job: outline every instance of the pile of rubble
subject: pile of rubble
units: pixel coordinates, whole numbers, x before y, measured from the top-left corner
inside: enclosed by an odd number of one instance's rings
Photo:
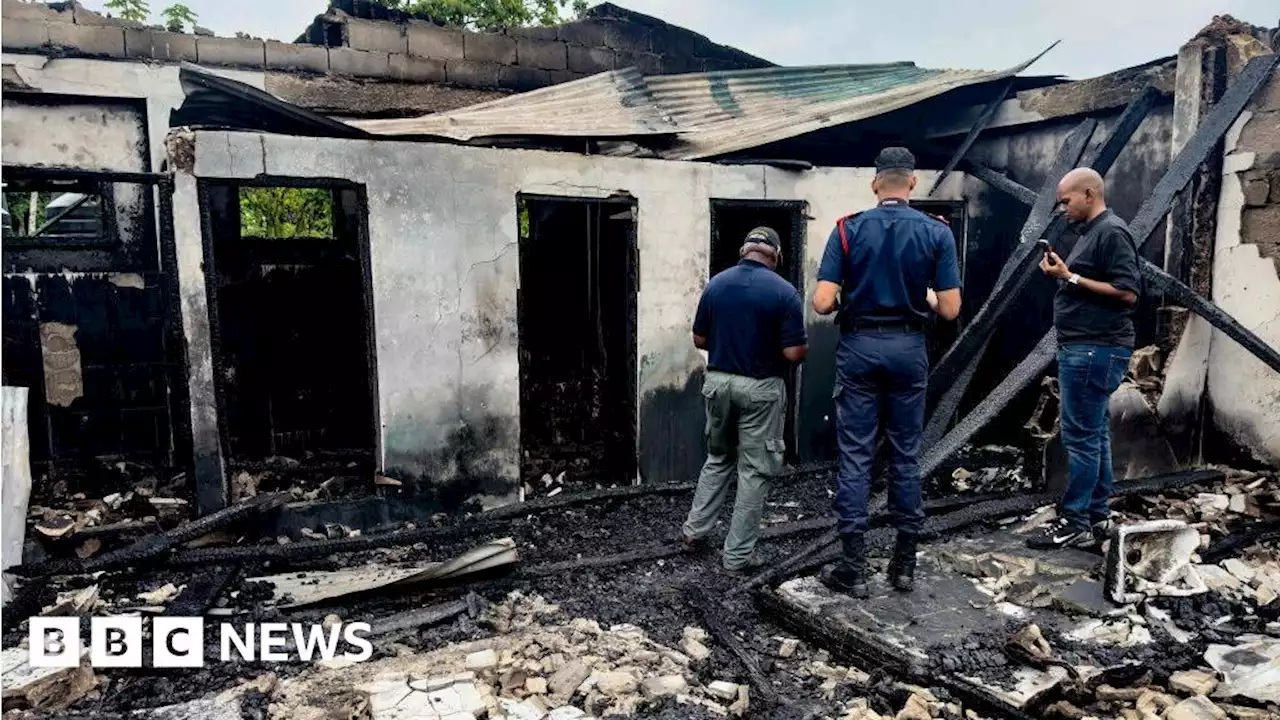
[[[483,640],[454,644],[426,653],[392,647],[392,657],[352,664],[337,659],[276,684],[269,694],[269,717],[296,720],[323,720],[345,704],[352,717],[368,716],[380,720],[404,718],[481,718],[517,720],[570,720],[574,718],[634,715],[641,708],[663,703],[702,708],[718,716],[743,716],[751,704],[748,687],[723,679],[701,680],[715,675],[705,667],[710,654],[706,631],[687,627],[679,650],[657,643],[638,627],[623,624],[604,629],[596,621],[580,618],[565,622],[560,609],[537,596],[514,592],[492,609],[489,619],[495,634]]]

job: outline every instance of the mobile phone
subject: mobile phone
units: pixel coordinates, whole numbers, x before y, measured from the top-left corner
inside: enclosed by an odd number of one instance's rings
[[[1048,254],[1053,252],[1053,249],[1048,240],[1042,238],[1037,241],[1037,246],[1045,254],[1049,264],[1057,264]]]

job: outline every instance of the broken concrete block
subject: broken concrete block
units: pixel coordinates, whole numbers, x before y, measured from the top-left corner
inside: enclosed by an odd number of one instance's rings
[[[781,641],[777,654],[780,658],[791,658],[797,650],[799,645],[799,640],[792,638],[786,638]]]
[[[895,720],[932,720],[933,715],[929,707],[929,703],[921,695],[913,694],[908,699],[902,710],[895,716]]]
[[[1231,512],[1239,514],[1245,514],[1248,509],[1248,496],[1242,494],[1238,494],[1230,497],[1229,507],[1228,508]]]
[[[688,684],[682,675],[667,675],[648,678],[642,683],[642,691],[646,697],[652,698],[685,693],[688,689]]]
[[[725,681],[714,681],[707,686],[707,692],[713,696],[725,700],[732,700],[738,697],[739,685]]]
[[[1219,708],[1210,700],[1203,696],[1197,696],[1187,699],[1170,709],[1162,720],[1228,720],[1226,713]]]
[[[525,682],[525,688],[530,694],[541,695],[546,694],[548,690],[548,683],[546,679],[537,677],[530,677]]]
[[[578,708],[571,706],[564,706],[566,707],[557,708],[551,711],[546,720],[580,720],[587,717],[586,713]]]
[[[744,684],[739,686],[739,691],[737,700],[729,706],[729,713],[734,716],[741,717],[746,715],[750,707],[750,687]]]
[[[699,641],[692,638],[687,637],[682,640],[681,648],[694,662],[700,662],[706,659],[711,655],[711,651]]]
[[[639,687],[639,681],[630,673],[615,671],[601,674],[596,684],[596,689],[603,694],[614,698],[636,692]]]
[[[553,698],[566,700],[592,675],[589,667],[581,661],[573,661],[568,663],[555,672],[548,682]]]
[[[1248,584],[1254,579],[1255,573],[1254,569],[1249,566],[1242,561],[1236,558],[1232,558],[1221,562],[1222,567],[1234,577],[1243,583]]]
[[[472,672],[481,673],[495,669],[499,663],[499,659],[497,653],[493,649],[489,649],[469,654],[465,659],[464,665],[467,670]]]
[[[545,720],[547,714],[545,710],[529,702],[524,702],[502,697],[499,701],[506,720]],[[466,715],[459,718],[473,718],[477,716]]]
[[[1169,686],[1174,691],[1189,695],[1210,695],[1218,685],[1218,678],[1213,674],[1198,670],[1176,672],[1171,676]]]
[[[701,628],[688,626],[683,629],[682,637],[685,639],[689,639],[705,644],[709,638],[708,632]]]

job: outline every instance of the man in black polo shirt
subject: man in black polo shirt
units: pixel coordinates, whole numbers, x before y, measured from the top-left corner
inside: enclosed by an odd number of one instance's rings
[[[878,199],[877,207],[838,220],[829,238],[819,268],[813,308],[824,316],[839,309],[840,340],[836,360],[835,402],[839,464],[835,505],[843,550],[842,562],[823,571],[819,579],[830,588],[859,598],[868,596],[864,551],[868,499],[878,433],[883,427],[889,451],[889,511],[898,535],[888,573],[896,590],[912,591],[918,538],[924,519],[918,458],[924,419],[929,370],[924,324],[932,311],[947,320],[956,319],[962,301],[955,238],[945,224],[909,206],[909,199],[916,182],[914,156],[904,147],[887,147],[876,157],[872,188]]]
[[[1062,443],[1068,454],[1068,485],[1059,506],[1059,516],[1026,542],[1031,547],[1041,549],[1088,545],[1103,540],[1110,527],[1108,501],[1114,484],[1109,427],[1109,399],[1125,376],[1136,337],[1132,317],[1142,286],[1136,242],[1124,222],[1106,207],[1103,178],[1091,168],[1078,168],[1065,175],[1058,186],[1058,206],[1077,227],[1079,237],[1065,261],[1050,249],[1040,264],[1042,271],[1060,282],[1054,305],[1054,320],[1059,342],[1058,362]]]
[[[711,278],[700,300],[692,328],[695,347],[708,351],[708,370],[702,391],[706,406],[707,455],[690,512],[682,530],[685,550],[696,550],[713,527],[728,494],[730,478],[736,466],[738,478],[735,506],[723,549],[723,567],[732,574],[741,574],[762,564],[754,552],[769,480],[778,473],[783,462],[786,395],[784,378],[791,364],[801,361],[808,350],[800,293],[774,271],[781,256],[779,235],[771,228],[762,227],[750,231],[740,251],[741,262]]]

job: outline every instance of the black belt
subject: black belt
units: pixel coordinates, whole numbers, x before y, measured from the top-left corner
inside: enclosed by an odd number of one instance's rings
[[[924,328],[923,322],[917,319],[896,319],[892,320],[882,319],[850,318],[844,325],[842,329],[846,332],[871,331],[904,332],[904,333],[921,332]]]

